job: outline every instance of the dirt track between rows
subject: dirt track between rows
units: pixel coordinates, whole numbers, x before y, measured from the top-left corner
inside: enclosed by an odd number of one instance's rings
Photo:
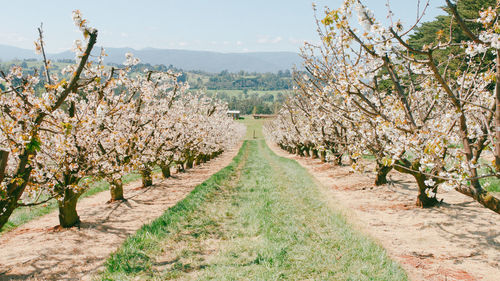
[[[268,141],[268,144],[278,155],[296,160],[310,172],[325,188],[324,193],[334,206],[343,212],[351,223],[361,230],[374,238],[384,247],[392,258],[401,264],[408,273],[411,280],[487,280],[496,281],[500,280],[500,216],[492,211],[483,207],[472,199],[455,191],[439,193],[437,197],[445,199],[443,205],[435,208],[423,209],[415,207],[417,191],[413,179],[395,172],[390,173],[392,184],[377,187],[373,185],[373,173],[352,173],[350,167],[340,167],[327,163],[322,163],[317,159],[306,158],[289,154]]]
[[[106,204],[109,199],[109,192],[102,192],[90,197],[85,198],[80,201],[77,209],[82,222],[79,228],[74,228],[57,231],[53,229],[58,223],[58,215],[56,211],[25,224],[5,234],[0,237],[0,280],[90,280],[95,272],[99,271],[109,254],[115,251],[128,236],[132,234],[144,224],[150,222],[187,195],[194,187],[207,179],[213,174],[229,164],[240,148],[240,144],[207,163],[195,167],[184,173],[175,173],[172,178],[166,179],[155,178],[155,186],[145,189],[140,189],[140,181],[134,182],[124,187],[126,202],[117,202]]]

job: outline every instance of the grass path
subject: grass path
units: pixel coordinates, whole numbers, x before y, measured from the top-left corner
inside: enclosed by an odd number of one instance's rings
[[[296,161],[276,156],[261,139],[246,141],[232,163],[194,190],[190,195],[151,224],[144,227],[135,235],[129,238],[119,250],[108,259],[105,270],[98,278],[106,280],[166,280],[170,279],[185,280],[407,280],[406,274],[397,264],[389,259],[382,248],[351,228],[340,214],[328,207],[328,203],[323,199],[316,182]]]

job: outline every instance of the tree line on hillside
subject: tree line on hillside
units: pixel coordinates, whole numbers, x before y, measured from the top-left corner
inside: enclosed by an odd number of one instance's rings
[[[241,115],[258,114],[275,114],[282,105],[286,98],[288,94],[287,92],[279,92],[275,94],[267,93],[262,94],[257,92],[250,93],[245,88],[241,94],[237,94],[231,95],[225,92],[214,94],[206,94],[209,96],[223,101],[227,103],[229,109],[234,110],[239,110]]]
[[[276,73],[259,73],[242,71],[235,73],[224,71],[217,73],[210,73],[199,71],[192,71],[188,72],[171,65],[166,66],[161,64],[140,63],[129,66],[130,72],[138,74],[150,71],[165,72],[170,71],[178,73],[177,81],[184,83],[189,82],[191,89],[202,92],[206,90],[221,91],[216,95],[210,95],[228,103],[228,107],[234,110],[238,110],[243,114],[274,114],[281,106],[286,96],[292,88],[293,80],[290,70],[279,71]],[[0,65],[0,70],[7,72],[11,67],[20,65],[26,74],[33,75],[36,73],[43,73],[44,69],[43,64],[29,67],[28,62],[38,61],[35,59],[26,59],[21,61],[14,61]],[[55,61],[60,64],[53,63],[51,66],[52,71],[60,71],[68,64],[74,64],[77,62],[73,59],[59,59]],[[242,95],[229,95],[223,90],[241,91]],[[251,91],[282,91],[275,94],[265,93],[248,93]],[[107,67],[123,68],[124,64],[108,63]],[[0,84],[0,90],[4,86]]]
[[[216,74],[200,72],[191,72],[197,75],[196,79],[191,80],[190,83],[194,89],[223,90],[242,90],[246,89],[263,91],[278,90],[287,90],[292,88],[293,81],[291,72],[289,70],[279,71],[276,73],[250,73],[242,71],[235,73],[231,73],[226,70]]]
[[[169,71],[180,73],[177,81],[184,82],[189,82],[192,89],[223,90],[257,90],[262,91],[285,90],[291,90],[293,83],[292,74],[289,70],[279,71],[276,73],[261,73],[240,71],[236,73],[231,73],[226,70],[218,73],[211,73],[199,71],[185,71],[172,65],[168,65],[159,64],[153,65],[149,63],[139,63],[130,68],[131,72],[158,71],[164,72]],[[20,66],[28,73],[32,74],[37,70],[40,74],[43,69],[43,65],[29,67],[27,62],[36,62],[36,59],[25,59],[21,61],[17,60],[0,64],[0,69],[5,72],[13,66]],[[75,59],[57,59],[55,62],[67,64],[75,64]],[[124,67],[124,64],[108,63],[107,66],[120,68]],[[50,67],[60,70],[58,64],[54,64]]]

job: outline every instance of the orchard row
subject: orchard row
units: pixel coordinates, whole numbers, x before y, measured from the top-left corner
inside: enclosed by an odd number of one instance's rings
[[[74,11],[73,19],[83,34],[84,40],[75,42],[77,64],[66,67],[59,75],[50,71],[50,62],[45,57],[43,35],[40,28],[40,39],[35,43],[38,52],[43,55],[46,68],[44,74],[24,75],[21,68],[17,66],[12,67],[9,73],[1,73],[0,82],[4,87],[0,95],[0,228],[5,224],[14,209],[26,203],[35,204],[54,198],[58,199],[60,225],[67,228],[78,223],[80,219],[75,209],[79,198],[97,179],[110,182],[111,200],[123,200],[122,176],[133,171],[140,171],[144,186],[152,185],[152,170],[159,166],[165,178],[169,176],[171,167],[188,168],[215,157],[239,138],[242,128],[227,116],[227,106],[217,101],[189,93],[187,84],[177,81],[177,74],[170,72],[157,72],[131,73],[129,68],[140,61],[128,53],[123,68],[111,68],[103,65],[104,51],[95,59],[90,55],[97,38],[97,30],[89,27],[78,11]]]
[[[473,20],[463,18],[456,4],[446,0],[449,21],[446,27],[436,33],[432,42],[420,46],[407,40],[408,32],[399,21],[386,25],[380,23],[372,12],[358,0],[345,0],[339,9],[333,10],[326,8],[324,17],[317,21],[319,35],[323,41],[318,45],[306,44],[302,51],[306,72],[296,76],[296,94],[288,100],[275,121],[267,125],[268,135],[285,150],[303,155],[312,154],[326,161],[326,156],[339,163],[348,157],[354,169],[362,167],[362,155],[370,155],[375,158],[377,174],[375,185],[387,183],[386,174],[393,169],[413,176],[419,188],[417,206],[428,207],[437,204],[436,194],[439,188],[454,189],[473,198],[486,207],[500,214],[500,201],[484,188],[489,180],[500,176],[500,23],[498,17],[499,2],[494,0],[492,6],[481,9]]]

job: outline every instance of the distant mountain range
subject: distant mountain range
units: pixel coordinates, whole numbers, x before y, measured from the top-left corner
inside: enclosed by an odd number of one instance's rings
[[[225,70],[232,72],[237,72],[242,70],[248,72],[275,72],[290,69],[296,66],[300,69],[302,61],[297,53],[289,52],[259,52],[237,53],[224,53],[205,51],[199,51],[168,49],[162,49],[148,48],[137,50],[130,48],[105,48],[107,55],[105,59],[105,63],[115,63],[119,64],[125,62],[125,53],[129,52],[132,53],[144,63],[169,65],[188,71],[199,70],[209,72],[219,72]],[[4,61],[19,59],[40,58],[34,51],[11,46],[0,45],[0,59]],[[74,59],[74,54],[69,51],[53,54],[47,54],[50,59]],[[96,47],[93,52],[97,55],[101,47]]]

